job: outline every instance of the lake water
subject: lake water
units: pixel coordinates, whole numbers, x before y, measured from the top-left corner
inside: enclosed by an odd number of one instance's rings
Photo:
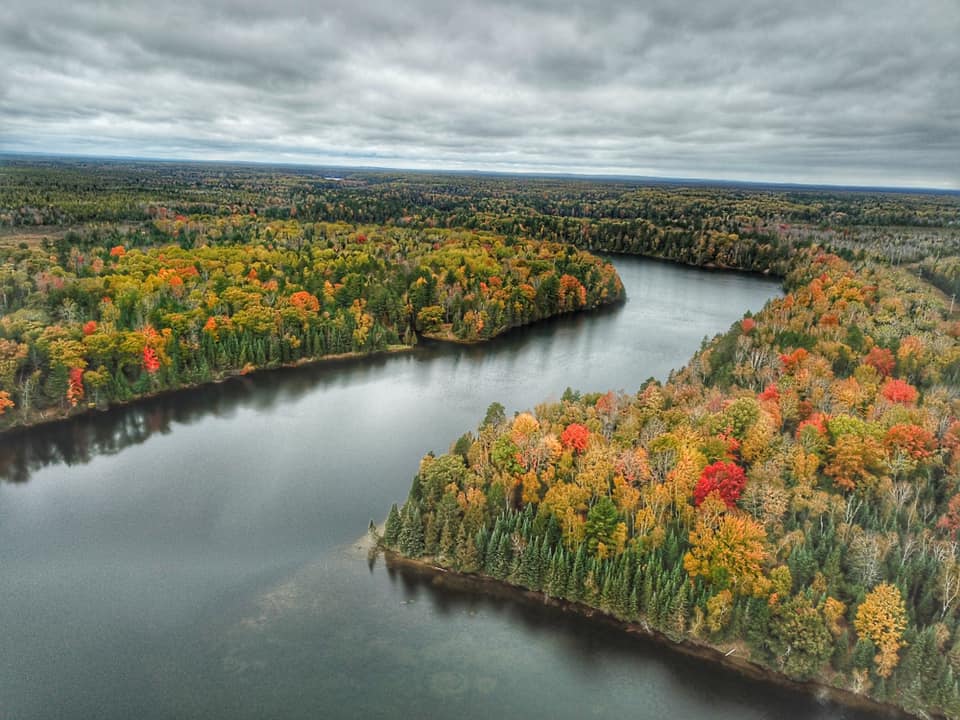
[[[712,273],[634,258],[617,258],[630,301],[618,308],[551,321],[472,348],[431,345],[406,354],[259,374],[0,439],[0,718],[21,720],[65,718],[553,718],[838,718],[858,715],[727,673],[639,639],[551,610],[445,590],[369,563],[356,543],[371,518],[381,521],[391,502],[404,499],[420,457],[426,450],[442,451],[464,431],[474,428],[494,400],[515,411],[561,395],[568,385],[582,390],[635,389],[650,375],[662,379],[696,350],[703,337],[726,329],[747,309],[757,310],[780,290],[777,283],[757,277]]]

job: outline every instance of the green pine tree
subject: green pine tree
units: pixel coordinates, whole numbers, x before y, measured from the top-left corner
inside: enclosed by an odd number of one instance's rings
[[[386,522],[383,540],[387,547],[396,549],[402,524],[400,513],[397,505],[395,502],[391,507]]]

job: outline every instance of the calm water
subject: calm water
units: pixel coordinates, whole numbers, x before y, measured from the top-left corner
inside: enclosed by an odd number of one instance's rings
[[[552,611],[459,594],[373,566],[355,543],[371,518],[382,519],[390,503],[404,498],[422,452],[440,450],[481,419],[489,402],[499,401],[513,411],[560,395],[568,384],[584,390],[636,389],[647,376],[662,377],[689,357],[703,337],[725,329],[747,309],[758,309],[779,290],[775,283],[754,277],[714,274],[638,259],[616,260],[630,298],[623,308],[544,324],[479,347],[428,346],[412,354],[258,375],[0,441],[0,588],[0,718],[245,718],[514,717],[749,718],[844,718],[843,711],[740,679],[640,640]]]

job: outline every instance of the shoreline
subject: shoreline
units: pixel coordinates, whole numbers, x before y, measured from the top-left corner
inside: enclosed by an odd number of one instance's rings
[[[466,594],[477,593],[540,607],[546,605],[564,613],[576,615],[632,635],[648,639],[670,651],[720,665],[744,677],[791,690],[848,708],[876,713],[892,720],[905,720],[909,718],[942,716],[914,715],[901,707],[875,700],[865,695],[814,680],[804,681],[796,680],[737,654],[735,645],[727,652],[713,645],[699,642],[687,638],[676,640],[642,622],[628,622],[607,614],[596,608],[576,602],[551,596],[481,574],[463,574],[436,564],[427,559],[412,559],[381,545],[379,549],[383,554],[387,567],[431,579],[432,584]]]
[[[662,263],[701,270],[712,273],[741,275],[779,282],[781,286],[787,275],[782,274],[772,268],[767,268],[763,270],[732,266],[727,266],[711,262],[699,263],[666,257],[662,255],[621,251],[584,247],[583,249],[600,258],[609,257],[628,257],[641,258]]]
[[[127,407],[139,402],[231,381],[237,378],[336,361],[353,361],[376,357],[394,355],[413,352],[420,346],[419,340],[465,346],[477,346],[493,341],[503,335],[545,322],[575,315],[591,313],[621,306],[627,302],[625,292],[622,297],[612,301],[602,303],[593,308],[587,308],[554,314],[526,324],[507,327],[491,337],[471,340],[457,338],[452,333],[448,336],[423,332],[418,334],[418,342],[412,345],[397,344],[377,351],[339,353],[301,359],[268,367],[256,367],[249,371],[237,370],[226,371],[207,381],[162,389],[137,395],[127,400],[113,402],[103,407],[90,404],[59,410],[46,417],[37,419],[33,418],[26,422],[15,421],[7,426],[0,428],[0,441],[28,431],[34,428],[63,423],[99,412],[105,413],[117,408]]]
[[[429,332],[423,331],[418,334],[419,338],[433,342],[439,342],[465,346],[477,346],[494,340],[502,336],[544,323],[574,316],[606,311],[625,305],[629,301],[625,289],[619,298],[601,303],[591,308],[579,308],[557,313],[526,323],[508,326],[496,334],[486,338],[460,338],[453,334],[451,330],[447,329],[442,332]]]
[[[393,345],[381,350],[366,352],[353,352],[325,355],[313,358],[303,358],[299,360],[268,367],[259,367],[249,371],[237,370],[227,371],[208,381],[161,389],[156,391],[137,395],[127,400],[113,402],[100,408],[94,404],[59,411],[53,415],[24,423],[16,422],[0,430],[0,441],[37,428],[70,421],[97,413],[107,413],[113,410],[169,395],[188,392],[201,388],[221,384],[244,377],[337,361],[353,361],[382,356],[396,355],[411,352],[416,349],[417,345]]]

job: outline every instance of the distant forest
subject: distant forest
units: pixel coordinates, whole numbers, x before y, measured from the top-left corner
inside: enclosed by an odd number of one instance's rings
[[[786,294],[712,339],[664,384],[638,378],[635,393],[589,387],[510,417],[498,403],[442,457],[425,456],[407,498],[390,509],[381,544],[399,555],[545,593],[679,639],[723,649],[786,676],[836,687],[914,712],[960,718],[960,308],[960,195],[578,179],[307,169],[233,165],[6,159],[0,176],[0,423],[25,423],[231,374],[338,354],[408,347],[424,336],[470,343],[557,313],[585,310],[622,299],[623,288],[612,266],[592,252],[643,254],[697,266],[765,273],[783,278]]]

